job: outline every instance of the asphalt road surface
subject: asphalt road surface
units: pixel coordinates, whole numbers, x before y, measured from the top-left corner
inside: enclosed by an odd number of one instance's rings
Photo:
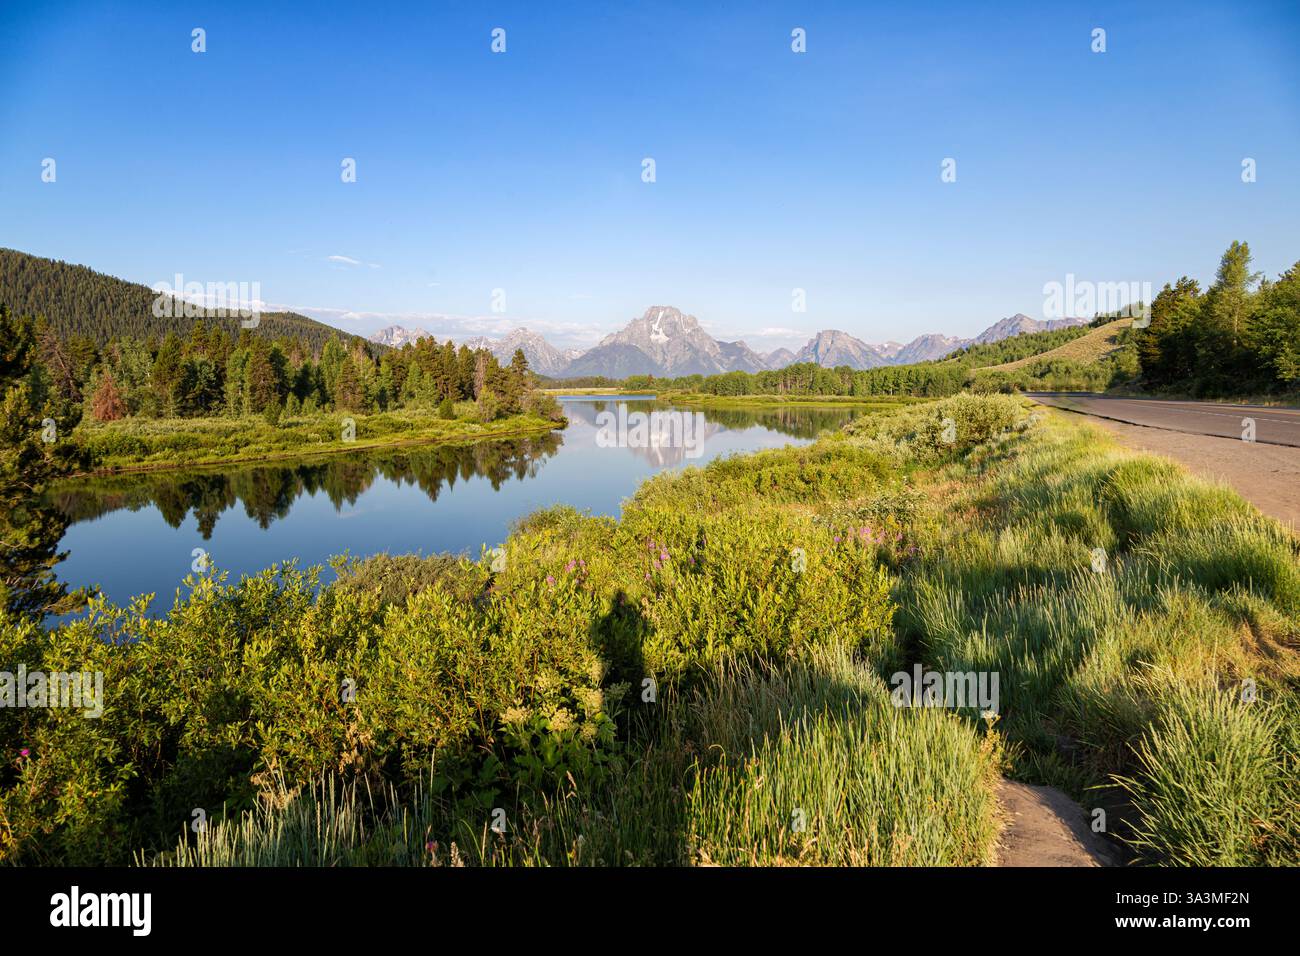
[[[1300,409],[1152,399],[1135,399],[1103,396],[1084,393],[1026,393],[1029,397],[1042,404],[1120,422],[1199,435],[1223,437],[1241,440],[1249,427],[1248,419],[1254,422],[1254,440],[1258,443],[1300,447]]]

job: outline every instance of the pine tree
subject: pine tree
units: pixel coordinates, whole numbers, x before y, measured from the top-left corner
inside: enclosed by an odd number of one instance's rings
[[[83,601],[82,594],[69,594],[65,585],[59,582],[52,569],[62,558],[57,546],[68,526],[68,517],[48,499],[48,484],[75,464],[75,444],[58,439],[65,423],[53,422],[52,433],[36,416],[30,381],[39,361],[33,320],[14,316],[0,305],[0,604],[15,614],[40,616],[46,613],[68,613]]]
[[[332,336],[326,343],[322,351],[320,361],[320,381],[322,390],[321,403],[337,402],[335,391],[337,384],[347,353],[339,342],[336,336]]]
[[[182,357],[182,346],[179,338],[174,332],[167,334],[159,348],[151,374],[151,383],[163,415],[173,414],[173,394],[180,372],[180,365]]]
[[[521,407],[523,398],[528,391],[530,375],[527,359],[522,349],[516,349],[513,355],[503,387],[503,394],[508,410],[512,413],[518,412]]]
[[[337,410],[365,411],[365,395],[364,386],[355,363],[351,357],[347,355],[339,372],[334,392],[334,405]]]
[[[280,391],[276,367],[272,360],[272,352],[263,342],[257,341],[249,351],[248,361],[244,369],[244,389],[245,405],[244,414],[259,414],[270,404],[280,401]]]

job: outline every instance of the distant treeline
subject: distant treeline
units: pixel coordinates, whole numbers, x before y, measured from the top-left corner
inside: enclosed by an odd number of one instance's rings
[[[859,370],[844,366],[825,368],[812,363],[800,363],[780,369],[755,373],[733,372],[711,376],[696,375],[673,378],[631,376],[622,383],[627,388],[669,390],[730,396],[768,394],[808,395],[946,397],[974,387],[981,391],[1010,390],[1013,376],[1001,375],[986,385],[979,369],[1014,361],[1057,348],[1114,319],[1117,313],[1096,316],[1090,323],[1078,327],[1020,335],[993,343],[970,346],[940,360]],[[1033,385],[1024,374],[1014,384],[1022,388]]]

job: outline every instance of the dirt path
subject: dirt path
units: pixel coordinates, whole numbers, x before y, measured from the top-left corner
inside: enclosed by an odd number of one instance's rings
[[[1164,455],[1179,462],[1201,477],[1224,481],[1261,511],[1300,532],[1300,448],[1245,442],[1235,439],[1190,434],[1098,419],[1094,419],[1128,446]]]
[[[998,794],[1005,821],[999,848],[997,865],[1003,867],[1058,866],[1094,867],[1116,865],[1118,861],[1105,839],[1092,832],[1084,809],[1059,789],[1004,780]]]

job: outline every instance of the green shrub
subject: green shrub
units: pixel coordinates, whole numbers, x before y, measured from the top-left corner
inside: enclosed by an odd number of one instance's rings
[[[490,423],[502,414],[503,406],[501,399],[493,392],[485,390],[477,399],[475,403],[475,420],[482,424]]]
[[[522,409],[525,414],[558,423],[565,421],[565,417],[561,405],[553,395],[539,390],[531,390],[524,397],[522,404]]]

